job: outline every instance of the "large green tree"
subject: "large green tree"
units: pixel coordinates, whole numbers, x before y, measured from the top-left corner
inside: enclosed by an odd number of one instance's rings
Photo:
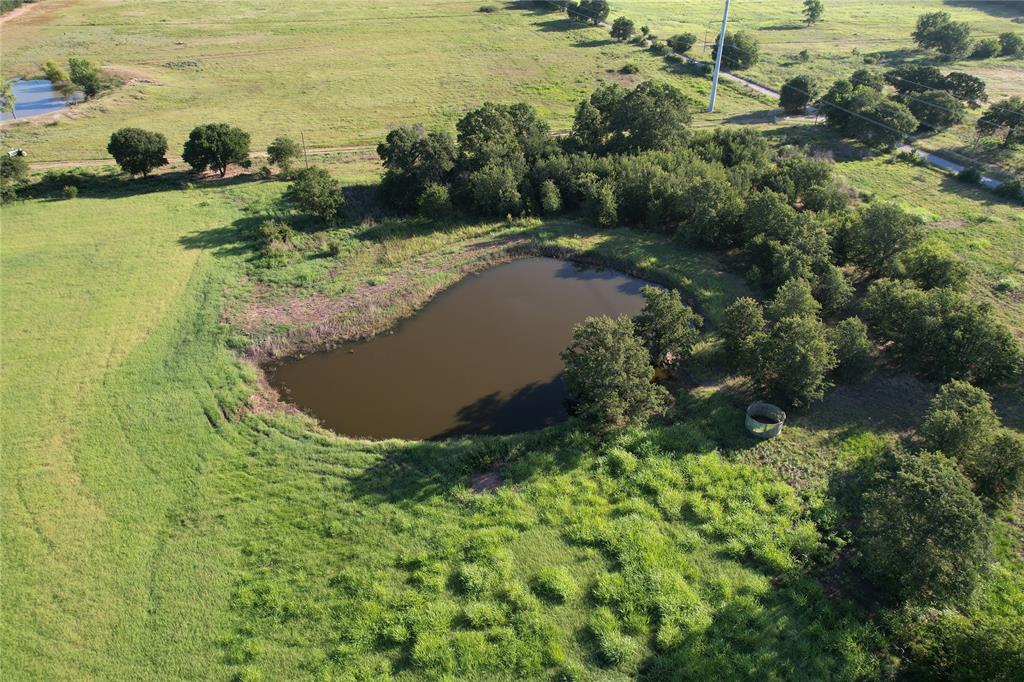
[[[641,291],[646,303],[634,320],[637,335],[643,342],[649,353],[651,364],[657,367],[682,364],[689,357],[693,346],[699,337],[703,319],[690,308],[684,304],[677,290],[646,286]]]
[[[667,390],[653,382],[654,371],[649,361],[649,353],[635,333],[633,323],[627,316],[613,319],[606,316],[590,317],[574,329],[572,343],[561,355],[565,366],[565,385],[571,413],[599,429],[613,428],[642,422],[664,411],[668,397]]]
[[[810,316],[784,318],[773,325],[767,335],[762,337],[756,345],[756,366],[753,377],[756,384],[769,395],[793,406],[804,406],[823,397],[825,389],[831,385],[827,377],[838,364],[835,349],[824,326],[818,318]]]
[[[344,205],[344,201],[341,184],[331,176],[325,169],[317,167],[309,167],[296,172],[294,179],[285,194],[286,199],[308,213],[315,215],[328,224],[334,223]]]
[[[198,126],[192,130],[184,146],[182,157],[184,161],[190,165],[195,172],[201,172],[209,168],[215,170],[224,178],[229,165],[241,163],[248,160],[250,148],[250,137],[248,133],[224,123],[213,123]]]
[[[919,46],[926,49],[934,49],[947,58],[955,58],[964,56],[969,53],[971,45],[970,26],[965,22],[959,22],[953,21],[949,13],[940,11],[923,14],[919,16],[912,37]]]
[[[752,32],[740,31],[736,33],[726,32],[725,39],[725,46],[722,52],[721,64],[726,68],[737,70],[747,69],[757,64],[760,58],[759,45],[757,39]],[[711,54],[717,55],[719,48],[719,41],[717,37]]]
[[[953,461],[941,454],[926,452],[911,454],[898,451],[890,454],[886,463],[875,476],[862,500],[863,520],[857,534],[863,557],[863,570],[879,588],[895,601],[924,605],[941,605],[965,599],[973,590],[988,556],[989,524],[967,478],[960,472]]]
[[[898,204],[883,202],[874,202],[859,211],[857,218],[848,234],[849,259],[871,277],[892,276],[900,272],[900,255],[921,243],[924,235],[921,219],[903,209]]]
[[[127,127],[117,130],[112,134],[107,147],[108,152],[125,172],[134,175],[140,174],[145,177],[155,168],[166,165],[167,140],[163,134],[136,128]]]
[[[977,124],[978,131],[988,134],[1003,132],[1004,136],[1003,144],[1008,147],[1012,147],[1024,143],[1024,98],[1014,96],[994,104],[978,119]]]

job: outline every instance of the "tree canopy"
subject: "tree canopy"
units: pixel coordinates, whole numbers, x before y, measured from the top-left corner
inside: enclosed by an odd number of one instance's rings
[[[248,161],[250,148],[250,135],[236,127],[223,123],[213,123],[198,126],[192,130],[184,146],[182,157],[196,172],[201,172],[210,167],[224,177],[229,165]]]
[[[167,140],[163,134],[130,127],[120,129],[112,134],[108,144],[107,150],[123,170],[132,175],[140,174],[146,176],[155,168],[169,164],[166,158]]]

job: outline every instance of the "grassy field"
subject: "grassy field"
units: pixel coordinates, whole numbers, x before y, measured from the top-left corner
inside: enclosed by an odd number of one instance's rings
[[[49,193],[2,207],[0,242],[0,426],[4,439],[0,665],[8,679],[372,679],[551,678],[625,680],[642,673],[658,679],[857,679],[883,676],[889,664],[880,625],[867,608],[836,595],[830,578],[805,567],[829,546],[823,494],[828,479],[916,427],[935,386],[886,372],[830,392],[824,401],[794,414],[781,440],[758,444],[741,431],[739,416],[752,395],[743,383],[696,366],[696,389],[680,392],[670,423],[624,433],[600,445],[568,425],[520,436],[427,443],[355,441],[330,435],[303,416],[275,409],[239,348],[282,348],[312,338],[310,321],[288,316],[291,304],[318,294],[343,301],[371,295],[375,313],[340,320],[332,339],[381,330],[472,269],[524,252],[556,253],[610,264],[677,286],[714,326],[722,306],[750,289],[712,255],[649,232],[596,230],[573,219],[436,226],[416,220],[353,221],[333,230],[299,232],[271,267],[257,254],[253,227],[280,213],[281,182],[248,176],[191,184],[179,166],[150,180],[127,182],[112,174],[53,180]],[[176,147],[194,123],[223,119],[252,130],[257,149],[276,135],[304,132],[311,147],[375,143],[391,125],[423,120],[442,127],[484,99],[532,101],[557,128],[567,126],[574,102],[628,60],[702,98],[708,81],[678,74],[662,59],[606,41],[603,30],[571,27],[551,14],[506,9],[481,14],[478,2],[335,2],[325,8],[247,0],[230,3],[48,0],[3,29],[4,75],[30,71],[49,58],[79,53],[157,81],[132,85],[47,124],[4,126],[5,143],[31,147],[33,160],[101,157],[111,128],[133,124],[164,131]],[[971,295],[993,303],[1002,319],[1024,337],[1024,221],[1021,211],[933,170],[837,152],[837,172],[861,193],[898,201],[927,220],[931,237],[951,245],[971,268]],[[996,520],[996,551],[985,583],[969,610],[1024,621],[1024,562],[1019,507]],[[888,44],[882,15],[860,0],[828,3],[827,23],[805,33],[843,32],[839,20],[864,24],[865,51]],[[350,186],[376,182],[380,166],[363,152],[338,152],[316,158]],[[661,17],[680,7],[692,30],[718,10],[704,3],[623,2]],[[706,125],[766,109],[766,104],[732,87]],[[741,22],[757,9],[765,44],[796,1],[736,8]],[[1020,392],[996,395],[1000,415],[1024,429]],[[951,4],[950,9],[995,32],[1008,19]],[[774,131],[814,144],[834,141],[802,123]],[[162,66],[189,58],[202,62],[197,71]],[[283,315],[274,322],[245,314],[273,308]],[[80,185],[78,199],[61,199],[67,183]],[[901,6],[896,24],[917,15]]]
[[[609,80],[634,81],[643,76],[623,77],[615,71],[632,61],[648,76],[670,79],[693,96],[706,101],[708,81],[676,75],[658,58],[610,40],[605,29],[582,27],[557,14],[517,8],[483,14],[473,0],[447,0],[432,3],[343,1],[286,5],[260,0],[213,4],[170,0],[109,3],[96,0],[51,0],[1,29],[4,46],[3,76],[37,73],[44,61],[82,55],[138,81],[65,113],[3,126],[4,144],[28,149],[34,161],[103,158],[111,131],[128,124],[164,132],[175,155],[192,127],[209,121],[227,121],[252,133],[254,149],[263,149],[276,135],[303,136],[310,147],[375,144],[394,126],[419,122],[450,128],[461,115],[484,101],[530,101],[555,129],[568,129],[578,99]],[[756,102],[737,88],[716,118],[749,110]]]

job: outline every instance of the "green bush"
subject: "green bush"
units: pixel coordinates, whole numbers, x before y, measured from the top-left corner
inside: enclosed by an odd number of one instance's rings
[[[968,53],[971,45],[970,28],[966,22],[954,22],[948,12],[929,12],[919,16],[912,37],[921,48],[936,50],[945,57],[950,58],[962,57]]]
[[[624,317],[613,319],[602,316],[589,318],[574,329],[572,344],[561,354],[565,367],[565,379],[567,398],[571,413],[599,428],[618,427],[633,423],[641,423],[665,410],[668,395],[665,389],[653,383],[653,369],[649,362],[649,354],[635,334],[632,321]]]
[[[1005,56],[1018,57],[1024,55],[1024,35],[1013,32],[1005,32],[1000,34],[998,39],[1000,44],[1000,55]]]
[[[953,610],[945,610],[922,617],[906,635],[905,662],[901,672],[911,681],[942,680],[969,682],[1016,682],[1024,677],[1024,623],[1019,617],[973,612],[966,614]]]
[[[636,30],[634,22],[624,16],[620,16],[615,19],[610,29],[610,35],[617,40],[624,41],[628,40],[632,37]]]
[[[115,160],[123,171],[132,175],[140,174],[145,177],[155,168],[168,164],[166,157],[167,141],[164,135],[160,133],[147,131],[137,128],[122,128],[112,133],[106,150]]]
[[[975,491],[989,511],[1011,507],[1014,502],[1024,490],[1024,438],[1008,429],[1000,429],[986,446],[972,448],[970,452],[961,462],[961,467],[974,484]]]
[[[893,203],[875,202],[859,210],[857,218],[848,234],[849,259],[872,277],[892,276],[899,273],[901,254],[921,243],[923,237],[922,220]]]
[[[957,173],[956,178],[960,181],[968,184],[979,185],[982,179],[982,173],[978,168],[969,166],[970,167],[965,167]]]
[[[297,172],[284,195],[285,199],[302,210],[318,217],[327,224],[332,224],[337,220],[344,205],[344,200],[341,183],[331,177],[324,168],[315,167],[305,168]]]
[[[79,193],[79,188],[74,185],[67,185],[62,189],[66,199],[76,199]]]
[[[750,68],[758,63],[760,55],[758,42],[753,32],[743,31],[735,33],[727,32],[725,36],[726,49],[722,52],[721,63],[725,68],[739,70]],[[716,38],[712,52],[716,56],[719,50],[718,38]]]
[[[542,570],[532,581],[532,588],[538,596],[548,601],[558,603],[564,603],[575,598],[579,591],[577,583],[570,572],[566,569],[549,567]]]
[[[286,137],[276,137],[267,148],[267,156],[269,164],[278,166],[283,172],[287,173],[290,169],[292,162],[302,154],[302,148],[297,142],[290,138]]]
[[[690,50],[697,40],[697,36],[692,33],[686,32],[672,36],[665,41],[673,51],[679,54],[684,54]]]
[[[901,259],[905,276],[913,280],[921,289],[947,288],[959,290],[965,288],[969,272],[967,266],[948,246],[935,242],[928,242],[904,253]]]
[[[729,362],[739,370],[748,370],[756,365],[756,339],[763,333],[766,323],[760,304],[752,298],[742,297],[737,299],[724,310],[720,331],[726,356]]]
[[[560,190],[553,180],[547,179],[542,182],[540,189],[540,202],[541,210],[544,215],[554,215],[560,212],[562,208],[562,200]]]
[[[785,82],[780,90],[780,105],[786,113],[792,115],[804,113],[808,104],[816,98],[818,94],[817,82],[811,77],[806,75],[799,75],[791,78]]]
[[[453,209],[447,186],[431,182],[424,187],[423,191],[417,200],[417,207],[421,215],[434,220],[444,220],[451,217]]]
[[[1000,40],[996,38],[982,38],[975,43],[971,53],[971,57],[977,59],[987,59],[1000,54],[1001,48]]]
[[[959,471],[953,461],[938,453],[923,452],[915,455],[897,451],[890,454],[882,469],[873,478],[863,497],[863,521],[858,533],[865,572],[880,590],[896,602],[926,605],[943,605],[967,598],[974,589],[987,558],[989,545],[989,524],[967,478]]]

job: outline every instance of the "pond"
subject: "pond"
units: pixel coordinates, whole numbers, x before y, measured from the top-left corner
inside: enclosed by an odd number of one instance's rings
[[[573,326],[592,315],[636,315],[643,306],[640,289],[648,283],[610,270],[599,270],[549,258],[528,258],[497,266],[457,283],[392,331],[363,342],[349,344],[330,351],[286,361],[268,372],[271,383],[283,397],[339,434],[372,438],[436,439],[463,434],[505,434],[547,426],[566,419],[560,352],[569,344]]]
[[[18,80],[12,83],[12,91],[16,99],[14,114],[4,112],[1,120],[7,120],[13,118],[19,119],[49,113],[66,108],[71,105],[53,86],[50,80]]]

